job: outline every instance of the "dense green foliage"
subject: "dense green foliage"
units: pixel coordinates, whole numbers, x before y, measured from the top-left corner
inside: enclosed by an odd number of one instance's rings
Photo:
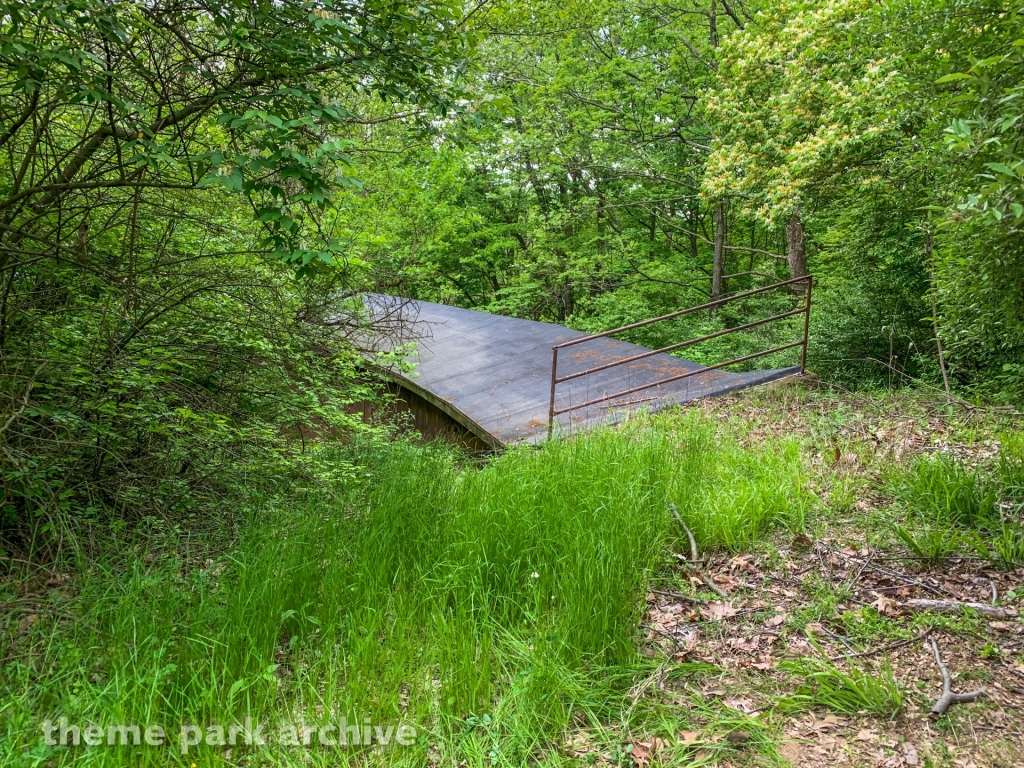
[[[345,335],[363,324],[346,302],[368,283],[363,264],[346,255],[344,238],[325,223],[339,191],[360,184],[349,172],[356,154],[374,145],[364,126],[375,121],[400,120],[413,131],[435,114],[451,114],[454,85],[469,38],[459,30],[459,8],[442,2],[263,3],[228,0],[158,3],[35,0],[0,4],[0,398],[3,402],[0,519],[25,545],[75,539],[73,528],[115,511],[119,517],[209,512],[251,477],[283,479],[309,471],[301,425],[337,437],[361,428],[344,404],[367,394],[354,373],[355,354]]]
[[[138,516],[209,508],[250,475],[304,472],[305,437],[364,430],[345,405],[371,396],[356,372],[360,292],[370,289],[601,330],[784,278],[808,268],[817,278],[810,368],[843,383],[942,386],[938,341],[944,345],[951,386],[964,395],[1015,401],[1024,390],[1021,109],[1023,55],[1017,8],[989,0],[943,2],[836,0],[678,5],[672,0],[583,0],[463,7],[457,3],[252,3],[235,0],[155,3],[35,0],[3,4],[0,16],[0,356],[2,521],[26,541],[111,511]],[[628,339],[661,346],[791,309],[798,299],[787,292],[642,329]],[[802,330],[794,319],[685,350],[685,355],[710,363],[790,341]],[[752,364],[789,365],[793,352]]]
[[[576,759],[564,738],[603,738],[589,759],[642,766],[640,734],[650,734],[664,764],[705,764],[727,753],[776,764],[768,732],[781,724],[685,686],[647,698],[671,676],[699,682],[714,666],[685,660],[696,631],[645,625],[655,584],[711,636],[738,609],[684,552],[717,552],[734,601],[757,594],[746,549],[762,546],[791,587],[825,559],[816,548],[807,571],[790,570],[829,509],[873,547],[893,545],[917,567],[966,553],[1006,571],[1024,564],[1024,438],[1011,427],[993,451],[985,415],[929,444],[913,437],[912,421],[935,423],[934,410],[900,421],[910,435],[889,452],[880,428],[864,441],[840,402],[783,393],[769,428],[688,413],[637,421],[473,464],[449,450],[396,438],[392,425],[363,423],[358,404],[384,397],[365,368],[365,339],[394,329],[372,326],[362,299],[371,290],[602,330],[794,276],[816,275],[809,367],[841,385],[946,387],[946,396],[1019,405],[1024,393],[1024,49],[1020,0],[547,0],[526,3],[441,0],[0,0],[0,721],[2,765],[240,765],[289,764],[532,765]],[[42,719],[63,716],[83,724],[229,725],[247,716],[267,723],[413,722],[422,738],[405,751],[206,747],[187,757],[172,747],[62,750],[40,740]],[[802,660],[781,668],[793,692],[780,707],[894,716],[911,694],[884,666]],[[787,615],[761,599],[747,603],[758,627],[846,626],[831,638],[858,652],[887,633],[912,639],[912,629],[852,596],[874,553],[850,579],[806,578],[819,597]],[[628,340],[657,347],[793,309],[803,297],[789,290],[632,332]],[[685,350],[707,364],[790,341],[803,329],[794,319]],[[788,433],[803,406],[822,413],[802,443]],[[697,746],[679,728],[701,728],[712,738]],[[792,364],[792,351],[756,364]]]
[[[724,53],[720,89],[710,100],[720,138],[709,161],[706,192],[737,195],[754,216],[768,225],[801,210],[819,247],[823,277],[876,322],[859,331],[873,336],[875,357],[886,340],[885,326],[897,347],[932,356],[935,345],[919,320],[932,314],[926,298],[930,282],[938,303],[936,322],[960,383],[1019,397],[1023,391],[1018,362],[1024,354],[1022,222],[1021,189],[1022,66],[1021,7],[999,2],[839,2],[793,2],[768,5],[759,25],[729,39]],[[833,355],[844,353],[842,337],[826,339]]]
[[[861,3],[847,0],[682,5],[657,0],[592,2],[500,4],[475,19],[485,34],[474,78],[480,106],[473,121],[446,126],[444,140],[421,146],[394,143],[407,151],[372,164],[365,172],[373,194],[350,212],[363,226],[362,250],[393,292],[593,329],[605,329],[790,275],[787,225],[794,221],[801,230],[809,268],[819,279],[813,330],[812,369],[847,384],[941,384],[936,336],[944,343],[954,388],[1011,401],[1022,393],[1021,180],[1021,54],[1019,9],[998,1]],[[772,307],[752,305],[711,318],[700,316],[636,339],[645,343],[665,343],[767,314]],[[703,359],[749,351],[748,342],[731,337]]]

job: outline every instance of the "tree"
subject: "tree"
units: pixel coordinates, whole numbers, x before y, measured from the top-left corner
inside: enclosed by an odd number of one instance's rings
[[[834,250],[832,290],[845,291],[872,282],[864,276],[879,267],[890,270],[892,290],[885,314],[896,318],[908,359],[928,349],[934,363],[937,341],[923,336],[930,324],[915,319],[931,314],[926,298],[933,275],[929,235],[934,235],[940,302],[937,326],[950,343],[951,358],[963,383],[989,381],[1024,348],[1017,297],[1022,283],[1019,250],[1006,242],[1020,218],[1014,206],[1017,167],[1013,165],[1019,131],[1015,89],[1020,65],[1013,41],[1019,30],[1019,12],[988,0],[926,5],[900,0],[878,4],[855,0],[798,1],[775,4],[725,43],[716,91],[709,102],[717,135],[703,187],[711,200],[730,194],[742,201],[747,214],[766,224],[788,222],[796,244],[805,219],[813,222],[807,245]],[[878,200],[884,200],[889,218],[902,222],[903,234],[891,240],[893,249],[876,264],[864,263],[864,256],[879,243],[877,230],[868,242],[849,238],[837,227],[859,212],[866,221]],[[981,189],[964,188],[967,169],[981,175]],[[1000,278],[977,283],[999,263]],[[991,217],[989,225],[977,218],[985,212]],[[881,322],[891,336],[895,324]]]

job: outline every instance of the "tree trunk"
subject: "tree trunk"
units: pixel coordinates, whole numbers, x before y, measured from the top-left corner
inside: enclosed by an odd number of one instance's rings
[[[691,205],[689,224],[690,228],[689,236],[690,244],[690,253],[693,263],[696,264],[699,258],[698,245],[698,238],[697,231],[699,227],[699,202],[695,199]]]
[[[710,5],[709,20],[709,43],[712,48],[717,48],[719,44],[717,26],[717,3],[713,0]]]
[[[715,209],[715,235],[711,293],[711,299],[715,300],[721,297],[724,288],[723,283],[724,267],[725,237],[726,233],[724,207],[720,202]],[[710,313],[714,316],[714,307]]]
[[[789,268],[790,278],[807,277],[807,260],[804,236],[804,228],[797,209],[793,213],[786,226],[787,246],[787,257]],[[805,283],[795,283],[792,287],[793,293],[804,293],[807,289]]]
[[[938,360],[943,380],[947,403],[952,401],[950,385],[938,323],[936,294],[937,290],[935,274],[935,260],[933,240],[933,233],[929,230],[926,235],[926,246],[929,265],[930,288],[929,292],[931,303],[933,326],[938,354]]]

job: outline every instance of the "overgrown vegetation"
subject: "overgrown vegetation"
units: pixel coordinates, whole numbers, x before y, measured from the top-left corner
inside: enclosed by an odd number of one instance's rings
[[[98,520],[225,513],[221,504],[255,476],[289,483],[311,465],[301,456],[309,433],[340,439],[362,429],[345,404],[374,396],[358,378],[352,333],[366,329],[356,294],[367,287],[366,270],[346,250],[346,236],[327,220],[341,190],[360,183],[350,173],[356,153],[373,145],[355,138],[367,120],[391,120],[412,104],[411,132],[435,114],[457,112],[455,87],[446,73],[459,67],[468,43],[457,6],[444,3],[262,4],[231,0],[192,3],[73,0],[0,3],[0,400],[2,407],[0,529],[19,551],[48,554],[77,540],[81,527]]]
[[[253,474],[274,474],[284,483],[303,473],[307,437],[349,438],[365,428],[347,406],[376,396],[356,372],[366,321],[358,296],[374,290],[601,330],[809,271],[817,276],[810,367],[842,385],[951,386],[951,395],[1016,402],[1020,393],[1021,324],[1019,103],[1021,48],[1016,39],[1020,8],[979,0],[949,6],[851,1],[705,4],[686,11],[661,0],[513,4],[291,3],[270,6],[227,0],[194,4],[37,0],[0,5],[0,401],[4,402],[1,523],[16,548],[60,548],[92,519],[176,515],[201,509],[212,515]],[[635,331],[630,340],[658,346],[792,309],[798,297],[777,293]],[[802,328],[792,319],[684,350],[710,364],[792,339]],[[939,369],[939,342],[944,344],[948,377]]]
[[[1019,479],[1020,449],[1017,434],[1008,434],[995,467],[969,466],[947,454],[919,457],[910,467],[897,469],[892,480],[903,521],[894,524],[895,532],[912,553],[928,562],[937,563],[968,546],[982,557],[1008,569],[1024,563],[1024,531],[1020,524]]]
[[[807,453],[816,444],[800,437],[755,437],[756,423],[715,419],[695,411],[641,420],[534,449],[514,450],[480,467],[441,447],[361,439],[344,448],[316,446],[307,460],[357,469],[346,479],[283,493],[271,483],[257,483],[233,530],[214,519],[199,524],[197,540],[156,519],[71,565],[70,577],[51,578],[41,596],[20,597],[9,580],[3,600],[20,620],[5,624],[5,639],[14,653],[2,667],[6,764],[222,764],[375,762],[415,765],[481,759],[501,765],[531,765],[578,749],[633,765],[650,743],[663,744],[660,764],[677,766],[741,753],[723,735],[742,729],[753,751],[772,756],[778,736],[775,726],[701,697],[726,670],[645,651],[649,585],[683,590],[703,600],[719,600],[702,585],[691,586],[673,553],[689,553],[689,543],[668,509],[674,503],[704,553],[766,552],[833,519],[815,495],[822,477]],[[364,721],[414,724],[420,737],[414,746],[377,752],[358,747],[199,746],[182,756],[176,741],[165,747],[48,748],[40,737],[42,720],[63,717],[74,723],[159,723],[176,737],[181,725],[230,725],[249,717],[270,727]],[[814,653],[780,665],[778,715],[822,707],[841,714],[893,718],[904,712],[907,683],[886,668],[817,660]],[[910,500],[956,510],[971,476],[991,478],[1000,501],[1012,486],[999,482],[1016,456],[1006,449],[977,470],[941,456],[910,460],[886,487],[895,513],[902,514]],[[855,649],[914,638],[875,607],[847,611],[851,595],[823,581],[804,611],[792,614],[793,630],[842,632]],[[669,678],[681,687],[676,699],[656,696]],[[976,535],[995,551],[992,529],[979,525]],[[823,438],[839,429],[831,416],[822,418]],[[709,603],[727,618],[732,600]],[[969,528],[951,518],[946,529]]]
[[[671,0],[496,4],[475,17],[485,32],[469,83],[487,98],[476,121],[445,127],[446,142],[410,147],[401,134],[390,136],[391,147],[409,151],[363,166],[368,185],[379,193],[351,203],[350,214],[362,227],[354,248],[379,267],[389,290],[407,295],[602,331],[808,271],[817,277],[811,369],[849,386],[943,385],[937,341],[942,341],[952,387],[969,396],[1020,402],[1022,345],[1021,152],[1019,5],[980,0],[952,3],[848,0],[679,4]],[[757,302],[649,330],[639,343],[663,345],[772,314],[777,304]],[[787,333],[764,327],[753,336],[733,336],[687,354],[711,361],[730,359]]]
[[[410,721],[423,730],[425,742],[400,758],[416,764],[432,743],[453,763],[472,754],[466,736],[487,715],[485,749],[497,749],[506,763],[525,764],[536,749],[546,750],[578,722],[648,724],[649,710],[632,706],[626,692],[652,667],[636,650],[649,580],[669,548],[685,548],[667,505],[671,500],[684,510],[703,546],[732,549],[752,543],[779,525],[799,526],[810,502],[791,443],[750,452],[716,436],[712,425],[694,414],[669,431],[601,432],[546,447],[510,452],[483,469],[460,466],[449,450],[404,444],[319,450],[322,463],[367,461],[368,480],[357,488],[338,483],[333,494],[315,491],[295,507],[282,497],[255,498],[234,547],[211,559],[191,559],[175,550],[176,531],[138,538],[144,549],[111,545],[94,567],[81,563],[74,604],[89,620],[68,626],[65,609],[46,615],[20,641],[32,649],[32,661],[5,666],[6,760],[54,759],[81,764],[127,760],[129,752],[46,749],[37,738],[41,717],[96,724],[159,723],[176,733],[181,725],[293,719],[298,723]],[[166,765],[169,749],[142,752],[141,759]],[[729,494],[718,494],[720,484],[740,475],[746,480]],[[313,757],[333,765],[338,751],[325,749]],[[197,759],[221,760],[223,750],[209,749]],[[762,458],[758,475],[744,472]]]
[[[1024,672],[1019,618],[1024,560],[1024,439],[1018,412],[1024,391],[1024,198],[1021,6],[992,0],[762,0],[585,0],[466,4],[452,0],[194,0],[0,0],[0,721],[2,765],[607,765],[804,764],[784,750],[800,717],[879,718],[911,735],[931,684],[908,658],[924,635],[941,636],[947,657],[994,687]],[[808,363],[831,391],[783,387],[714,409],[708,404],[477,462],[359,413],[386,397],[365,364],[376,340],[402,335],[364,310],[369,292],[439,301],[597,332],[809,272],[816,277]],[[419,736],[406,750],[224,746],[64,748],[46,744],[41,726],[60,717],[83,725],[229,726],[247,717],[267,724],[414,724]],[[654,348],[793,310],[804,297],[788,290],[634,330],[622,337]],[[684,355],[707,365],[791,341],[804,328],[796,318],[688,347]],[[1020,690],[1008,684],[973,710],[997,723]],[[942,614],[909,603],[938,597],[953,604]],[[952,751],[932,744],[929,761],[952,763]],[[935,727],[959,734],[955,709]],[[1012,734],[999,760],[1024,748]],[[756,364],[791,365],[786,353]],[[880,761],[898,748],[879,739]]]
[[[871,714],[892,718],[902,710],[905,698],[904,692],[895,680],[891,669],[883,668],[878,674],[874,671],[865,671],[854,665],[846,671],[826,660],[811,657],[787,664],[785,668],[799,678],[799,683],[794,693],[782,700],[781,707],[794,709],[823,706],[836,713],[852,715]]]

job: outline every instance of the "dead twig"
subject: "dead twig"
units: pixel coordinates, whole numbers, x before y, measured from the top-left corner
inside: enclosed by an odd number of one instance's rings
[[[830,549],[829,551],[834,553],[852,563],[860,565],[867,569],[884,574],[893,578],[897,578],[905,582],[922,588],[938,595],[946,594],[956,596],[951,592],[943,588],[937,588],[892,569],[886,568],[878,565],[871,561],[876,558],[870,558],[866,561],[862,561],[837,550]]]
[[[691,553],[691,562],[696,563],[698,559],[697,547],[693,534],[683,521],[674,504],[670,502],[669,505],[670,510],[678,523],[687,535],[689,541]]]
[[[869,567],[876,553],[871,552],[863,563],[861,563],[856,572],[848,582],[847,588],[852,590],[860,578],[864,570]]]
[[[933,631],[929,628],[928,630],[913,638],[896,642],[882,647],[863,652],[851,654],[844,654],[828,658],[832,662],[844,659],[861,658],[868,657],[900,648],[906,646],[924,639]]]
[[[663,688],[663,680],[664,676],[667,671],[668,662],[666,661],[659,665],[653,673],[631,689],[627,694],[631,700],[631,704],[627,711],[626,716],[627,722],[640,700],[651,687]]]
[[[705,585],[719,596],[724,598],[728,598],[728,594],[723,590],[706,574],[699,572],[696,574]]]
[[[698,554],[695,539],[692,533],[682,519],[673,503],[669,503],[669,507],[673,515],[686,534],[689,541],[691,552],[691,568],[696,576],[711,590],[721,597],[727,598],[728,594],[717,585],[713,581],[710,577],[701,571],[695,569],[698,561]]]
[[[956,703],[965,703],[973,701],[987,694],[986,688],[982,688],[972,692],[963,694],[957,694],[952,692],[952,679],[946,666],[942,661],[935,638],[931,638],[931,643],[935,658],[943,678],[943,693],[931,710],[931,714],[936,716],[944,714],[950,705]]]
[[[652,589],[650,591],[655,594],[699,604],[707,604],[707,601],[699,598],[683,594],[678,592]]]

